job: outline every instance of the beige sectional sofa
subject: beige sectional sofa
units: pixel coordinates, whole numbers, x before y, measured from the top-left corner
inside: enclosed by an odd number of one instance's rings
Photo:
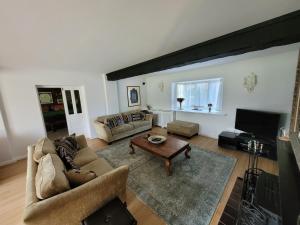
[[[131,111],[125,112],[117,114],[108,115],[99,117],[94,121],[94,125],[98,136],[100,139],[104,140],[109,143],[113,142],[113,141],[121,139],[143,131],[150,130],[152,127],[152,123],[153,115],[151,114],[146,114],[144,120],[129,122],[119,126],[111,128],[111,130],[106,124],[106,120],[117,116],[125,117],[127,115],[140,112],[140,110],[133,110]]]
[[[102,206],[117,196],[125,203],[126,197],[126,186],[128,174],[128,167],[124,166],[114,169],[103,158],[99,158],[95,153],[95,152],[88,147],[84,135],[76,137],[81,149],[75,156],[74,163],[82,169],[90,170],[96,173],[97,177],[92,180],[77,187],[55,195],[51,197],[41,200],[37,198],[37,192],[35,183],[39,163],[33,160],[35,145],[28,146],[27,178],[26,185],[26,200],[24,214],[24,223],[30,225],[77,225],[81,224],[81,221]],[[49,156],[50,154],[44,155]]]

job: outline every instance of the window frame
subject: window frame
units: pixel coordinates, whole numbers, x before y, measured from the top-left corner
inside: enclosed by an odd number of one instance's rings
[[[215,77],[217,78],[212,78],[206,79],[181,81],[173,82],[172,87],[172,107],[173,109],[177,109],[178,108],[177,103],[177,85],[180,84],[184,84],[203,83],[207,83],[216,81],[220,81],[220,85],[219,94],[220,95],[219,102],[219,110],[214,109],[211,111],[216,112],[222,112],[223,110],[224,86],[224,78],[220,77]],[[202,108],[204,111],[208,111],[208,106],[206,105]],[[190,106],[186,109],[188,111],[192,110],[192,106]],[[185,110],[184,108],[182,111],[186,111]],[[196,109],[195,111],[197,111]],[[200,109],[199,111],[201,111]]]

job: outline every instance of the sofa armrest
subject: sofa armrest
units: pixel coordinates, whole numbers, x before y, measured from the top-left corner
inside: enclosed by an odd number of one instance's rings
[[[80,149],[87,147],[88,147],[88,145],[86,139],[84,135],[78,135],[77,137],[76,135],[76,140],[80,147]]]
[[[145,116],[145,120],[150,121],[152,123],[153,118],[153,114],[146,114]]]
[[[96,130],[96,132],[99,138],[105,140],[107,142],[111,142],[112,138],[113,138],[112,135],[110,128],[106,125],[105,124],[98,121],[94,121],[94,125]]]
[[[97,178],[78,187],[52,197],[35,203],[25,208],[24,217],[24,223],[30,225],[62,225],[60,224],[69,225],[79,225],[82,220],[111,200],[117,196],[124,202],[126,199],[126,188],[128,173],[128,166],[121,166]]]

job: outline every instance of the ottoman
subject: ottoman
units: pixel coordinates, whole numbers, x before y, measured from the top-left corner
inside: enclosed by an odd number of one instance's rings
[[[167,129],[168,133],[171,133],[181,135],[189,138],[195,135],[198,135],[199,129],[199,124],[191,122],[176,120],[167,124]]]

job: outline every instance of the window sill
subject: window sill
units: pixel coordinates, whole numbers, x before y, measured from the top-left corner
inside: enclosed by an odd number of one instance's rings
[[[226,116],[227,114],[223,112],[219,111],[213,111],[213,109],[210,113],[209,111],[204,109],[205,110],[199,110],[185,109],[179,110],[181,109],[173,109],[173,111],[177,112],[181,112],[196,113],[202,114],[215,115]]]

